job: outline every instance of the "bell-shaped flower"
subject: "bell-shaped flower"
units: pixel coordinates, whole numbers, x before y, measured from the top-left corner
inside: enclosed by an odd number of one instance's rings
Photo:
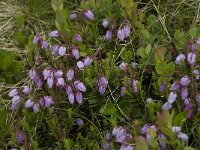
[[[112,31],[111,30],[107,30],[106,33],[105,38],[107,41],[111,40],[112,36]]]
[[[104,19],[102,24],[104,28],[107,28],[109,24],[108,19]]]
[[[22,90],[23,93],[26,94],[30,94],[31,90],[28,86],[24,86]]]
[[[79,59],[80,55],[79,50],[77,48],[73,48],[72,51],[72,53],[75,59]]]
[[[178,64],[182,64],[182,63],[186,58],[184,54],[179,54],[176,58],[175,63]]]
[[[188,76],[183,76],[185,77],[181,78],[180,82],[181,86],[186,86],[191,82],[191,78]]]
[[[83,97],[81,92],[77,91],[75,94],[75,97],[78,104],[81,105],[83,100]]]
[[[91,57],[87,56],[84,60],[84,66],[87,67],[93,62],[91,61],[93,61]]]
[[[58,50],[58,54],[61,56],[64,56],[66,53],[66,47],[62,46],[60,46]]]
[[[94,15],[91,10],[88,10],[84,12],[84,15],[86,19],[90,20],[94,20]]]
[[[28,99],[25,103],[25,108],[32,108],[34,104],[32,100],[30,99]]]
[[[8,96],[11,97],[13,97],[17,95],[18,95],[18,90],[17,89],[13,89],[9,92]]]
[[[70,103],[70,104],[74,104],[75,97],[73,92],[72,92],[68,94],[68,99]]]
[[[50,38],[51,37],[58,37],[60,35],[59,31],[56,30],[49,33]]]
[[[84,63],[82,61],[78,61],[77,63],[77,67],[81,70],[85,69],[84,68]]]

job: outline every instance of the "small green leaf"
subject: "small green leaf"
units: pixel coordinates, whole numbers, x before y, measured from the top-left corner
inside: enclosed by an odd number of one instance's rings
[[[100,111],[102,114],[107,115],[111,115],[115,113],[116,111],[115,105],[112,103],[107,103],[107,105],[102,107]]]
[[[63,8],[63,0],[51,0],[51,4],[53,9],[54,9],[54,11],[58,10],[62,10]]]
[[[136,146],[135,147],[136,150],[148,150],[148,148],[149,150],[148,145],[145,138],[141,136],[137,137],[135,137]]]
[[[150,53],[152,48],[151,44],[149,44],[146,46],[145,53],[148,57]]]
[[[196,37],[197,32],[197,28],[193,27],[189,30],[189,34],[192,38]]]

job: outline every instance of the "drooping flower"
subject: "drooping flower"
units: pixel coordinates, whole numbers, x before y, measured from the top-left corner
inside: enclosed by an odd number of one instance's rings
[[[51,73],[52,72],[50,68],[46,67],[48,68],[45,68],[42,72],[44,79],[45,80],[46,80],[50,77]]]
[[[181,127],[177,126],[173,126],[172,129],[173,132],[176,133],[180,132],[181,131]]]
[[[104,19],[102,24],[104,28],[107,28],[109,24],[108,19]]]
[[[172,108],[172,104],[171,104],[167,102],[162,106],[163,111],[164,110],[168,110]]]
[[[176,58],[175,63],[178,64],[182,64],[182,63],[186,58],[184,54],[179,54]]]
[[[28,94],[32,91],[31,90],[28,86],[24,86],[22,91],[24,94]]]
[[[62,46],[60,46],[58,52],[58,53],[60,56],[64,56],[66,53],[66,47]]]
[[[117,35],[117,36],[120,41],[124,41],[125,35],[124,30],[123,29],[119,29]]]
[[[39,108],[38,104],[34,104],[33,107],[33,111],[34,113],[38,113],[39,109]]]
[[[91,10],[88,10],[84,12],[84,15],[86,19],[90,20],[94,20],[94,15]]]
[[[13,89],[9,92],[8,96],[9,94],[9,97],[13,97],[17,95],[18,95],[18,90],[17,89]]]
[[[78,15],[76,14],[78,13],[73,12],[71,13],[70,14],[70,19],[72,20],[76,20]]]
[[[42,40],[41,42],[42,48],[47,49],[48,47],[49,46],[47,41]]]
[[[75,97],[73,92],[72,92],[68,94],[68,99],[70,103],[70,104],[74,104]]]
[[[78,61],[77,63],[77,67],[81,70],[85,69],[84,68],[84,63],[82,61]]]
[[[120,150],[134,150],[133,146],[128,144],[122,144],[120,148]]]
[[[43,82],[40,78],[41,77],[36,76],[35,80],[34,78],[34,82],[36,85],[37,89],[41,89]]]
[[[73,79],[74,77],[74,69],[68,69],[67,72],[67,78],[69,81]]]
[[[29,72],[29,75],[30,79],[34,80],[35,79],[37,75],[35,70],[33,69],[32,68]]]
[[[105,139],[107,142],[111,141],[112,137],[111,133],[108,131],[107,131],[105,135]]]
[[[176,92],[170,92],[169,96],[168,97],[168,103],[172,104],[173,103],[174,103],[177,97],[177,96]]]
[[[70,95],[68,94],[72,93],[72,87],[68,85],[67,85],[65,89],[67,94]]]
[[[149,103],[153,101],[153,99],[151,98],[147,98],[146,101],[146,103]]]
[[[57,45],[54,45],[52,48],[52,54],[54,54],[54,55],[58,53],[59,51],[59,47],[61,46]]]
[[[181,78],[180,82],[181,86],[186,86],[191,82],[191,78],[188,76],[183,76],[185,77]]]
[[[87,56],[84,60],[84,66],[87,67],[93,62],[91,61],[93,61],[91,57]]]
[[[160,92],[164,93],[163,92],[165,91],[166,87],[166,83],[162,82],[162,84],[160,86]]]
[[[48,107],[54,104],[53,99],[49,96],[45,96],[43,97],[44,101],[44,106],[47,107]]]
[[[81,92],[77,91],[75,94],[75,97],[78,104],[81,105],[83,100],[83,97]]]
[[[194,69],[196,70],[193,70],[193,73],[197,80],[199,80],[200,78],[200,74],[198,69]]]
[[[84,84],[81,82],[77,80],[77,81],[74,82],[74,85],[77,90],[84,92],[86,92],[86,88]]]
[[[171,91],[179,91],[180,89],[180,82],[178,81],[176,81],[171,85],[170,90]]]
[[[56,85],[59,87],[64,87],[65,85],[65,83],[64,78],[58,78],[57,81]]]
[[[58,71],[54,72],[54,77],[57,78],[61,78],[63,75],[63,71],[61,70],[56,70]]]
[[[188,141],[189,138],[188,137],[185,133],[179,132],[177,135],[178,138],[182,141]]]
[[[120,70],[123,70],[124,71],[128,69],[128,64],[124,62],[122,62],[119,66]]]
[[[117,142],[124,142],[126,140],[127,132],[126,134],[126,129],[121,126],[118,126],[114,128],[112,132],[112,134],[116,139]]]
[[[23,143],[24,139],[24,135],[22,131],[18,131],[16,135],[16,140],[19,144]]]
[[[72,53],[75,58],[75,59],[79,59],[80,55],[79,50],[78,49],[74,47],[72,50]]]
[[[185,100],[187,98],[188,94],[188,89],[189,88],[185,87],[181,89],[181,96],[182,100]]]
[[[112,36],[112,32],[113,31],[109,30],[105,32],[107,33],[106,34],[105,37],[107,41],[111,40]]]
[[[188,63],[192,66],[190,67],[194,67],[196,58],[196,53],[192,52],[190,52],[189,54],[188,52],[187,59]]]
[[[81,118],[77,118],[76,120],[76,124],[79,126],[81,126],[85,123],[84,122]]]
[[[145,124],[141,129],[141,131],[140,129],[141,134],[146,135],[148,131],[149,125]]]
[[[130,28],[129,26],[124,26],[123,30],[125,38],[128,37],[129,37],[130,33],[131,33]]]
[[[17,95],[12,98],[11,110],[15,110],[18,106],[20,102],[20,96],[17,96]]]
[[[49,77],[47,80],[48,87],[51,88],[53,87],[54,81],[53,77]]]
[[[73,39],[78,42],[82,42],[82,39],[80,35],[76,34],[73,36]]]
[[[33,40],[33,44],[38,44],[41,38],[38,34],[36,35],[35,35]]]
[[[105,93],[108,83],[108,80],[103,76],[101,76],[100,79],[99,79],[97,84],[98,86],[99,93],[102,95]]]
[[[200,103],[200,93],[197,93],[195,97],[198,103],[199,101]]]
[[[32,100],[30,99],[28,99],[25,103],[25,108],[32,108],[34,104]]]
[[[106,87],[102,85],[100,85],[98,89],[99,93],[102,95],[105,93],[106,89]]]
[[[133,79],[131,83],[131,85],[133,89],[133,93],[137,93],[138,91],[137,85],[139,81],[138,81],[135,79]]]
[[[59,31],[56,30],[49,33],[50,38],[51,37],[58,37],[60,35]]]
[[[103,143],[103,148],[102,146],[103,150],[110,150],[110,143],[106,142],[107,143]]]

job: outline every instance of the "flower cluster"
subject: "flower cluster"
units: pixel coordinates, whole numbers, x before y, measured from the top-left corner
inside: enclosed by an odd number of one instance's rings
[[[98,87],[98,90],[101,95],[103,95],[104,94],[106,90],[108,85],[108,80],[104,77],[106,76],[101,76],[98,81],[97,83]]]

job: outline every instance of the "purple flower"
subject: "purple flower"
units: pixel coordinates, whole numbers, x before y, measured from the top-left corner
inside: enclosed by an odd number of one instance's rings
[[[124,62],[122,62],[119,66],[120,70],[123,70],[124,71],[128,69],[128,64]]]
[[[58,78],[57,81],[56,85],[59,87],[64,87],[65,85],[65,83],[64,78]]]
[[[166,87],[166,83],[162,82],[162,84],[160,86],[160,92],[164,93],[163,92],[165,91]]]
[[[74,104],[75,97],[74,96],[74,92],[73,94],[72,92],[68,94],[68,99],[70,103],[70,104]]]
[[[176,59],[175,62],[177,64],[182,64],[182,63],[185,59],[186,58],[184,54],[179,54]]]
[[[38,44],[39,40],[41,39],[39,35],[35,35],[33,40],[33,44]]]
[[[123,144],[122,146],[121,144],[120,150],[134,150],[133,146],[131,145]]]
[[[176,81],[171,85],[170,90],[171,91],[179,91],[180,89],[180,82],[178,81]]]
[[[200,103],[200,93],[197,93],[195,97],[198,103],[199,101]]]
[[[33,107],[33,109],[34,113],[38,113],[39,109],[39,108],[38,104],[34,104]]]
[[[146,101],[146,103],[149,103],[153,101],[153,99],[151,98],[147,98]]]
[[[64,56],[66,52],[66,47],[62,46],[60,46],[58,52],[60,56]]]
[[[162,106],[162,110],[168,110],[172,108],[172,104],[171,104],[167,102]]]
[[[37,89],[41,89],[43,83],[41,79],[38,77],[37,76],[34,80],[34,81],[36,85]]]
[[[120,126],[118,126],[114,128],[112,132],[112,135],[115,136],[117,142],[124,142],[126,140],[127,132],[126,134],[126,129]]]
[[[16,136],[16,140],[20,145],[24,140],[24,135],[22,131],[18,131],[20,132],[17,132]]]
[[[94,15],[91,10],[88,10],[84,12],[84,15],[86,19],[90,20],[94,20]]]
[[[81,126],[85,123],[84,122],[81,118],[77,118],[76,120],[76,124],[79,126]]]
[[[103,144],[103,150],[110,150],[110,143],[107,142]]]
[[[49,77],[47,80],[48,87],[51,88],[53,87],[54,81],[53,77]]]
[[[112,137],[111,133],[109,132],[110,131],[106,132],[105,136],[105,140],[108,142],[111,141]]]
[[[72,51],[72,53],[75,58],[75,59],[79,59],[80,55],[80,54],[77,48],[73,48]]]
[[[188,76],[184,76],[180,81],[181,86],[186,86],[191,82],[191,78]]]
[[[40,106],[42,107],[46,104],[45,103],[44,97],[41,97],[39,101]]]
[[[73,12],[70,14],[70,19],[73,20],[77,19],[77,15],[78,17],[77,13]]]
[[[82,42],[82,39],[80,35],[76,34],[73,36],[73,37],[75,41],[80,42]]]
[[[162,140],[159,141],[160,146],[164,149],[166,149],[166,145],[165,140],[166,142],[166,136],[164,134],[160,134],[159,133],[158,138]]]
[[[32,100],[30,99],[28,99],[25,103],[25,108],[32,108],[34,104]]]
[[[29,76],[31,80],[32,78],[32,80],[36,78],[37,75],[35,70],[33,69],[32,68],[29,72]]]
[[[67,71],[67,78],[68,80],[72,80],[74,76],[74,69],[70,69],[68,70]]]
[[[45,107],[48,107],[54,104],[54,103],[51,97],[49,96],[45,96],[43,97],[44,99],[44,103]]]
[[[123,41],[125,37],[125,34],[123,29],[119,29],[117,35],[118,39],[121,41]]]
[[[66,86],[66,90],[65,88],[67,94],[70,95],[68,94],[72,93],[72,87],[70,86]]]
[[[18,95],[18,90],[17,89],[13,89],[9,92],[8,96],[9,94],[9,97],[13,97],[17,95]]]
[[[113,31],[109,30],[105,32],[107,33],[106,34],[105,37],[107,41],[111,40],[112,36],[112,32]]]
[[[188,63],[193,67],[195,65],[196,53],[192,52],[190,52],[189,54],[188,52],[187,59]]]
[[[182,100],[185,100],[187,98],[188,94],[188,89],[189,88],[185,87],[181,89],[181,96]]]
[[[56,30],[49,33],[50,38],[51,37],[57,37],[61,34],[58,33],[60,32]]]
[[[177,135],[178,138],[182,141],[188,141],[189,138],[188,137],[185,133],[179,132]]]
[[[185,105],[189,105],[187,104],[191,103],[191,99],[190,98],[186,98],[184,101]]]
[[[59,47],[61,46],[57,45],[54,45],[52,48],[52,54],[54,54],[54,55],[58,53],[59,51]]]
[[[177,96],[176,92],[170,92],[169,96],[168,97],[168,103],[172,104],[173,102],[174,104],[175,99],[176,101]]]
[[[101,76],[98,82],[100,84],[98,85],[102,85],[106,87],[107,87],[108,83],[108,80],[104,77],[106,76]]]
[[[145,124],[142,128],[140,132],[142,133],[140,134],[146,135],[148,131],[149,127],[149,125]]]
[[[32,91],[31,90],[28,86],[24,86],[22,91],[24,94],[28,94]]]
[[[48,68],[47,68],[45,69],[44,69],[42,73],[45,81],[46,80],[50,77],[52,71]]]
[[[121,89],[120,94],[121,96],[125,96],[126,86],[122,86]]]
[[[104,19],[102,24],[104,28],[107,28],[109,24],[108,19]]]
[[[173,126],[175,127],[172,127],[172,131],[175,133],[177,133],[181,131],[181,127],[177,126]]]
[[[91,57],[87,56],[84,60],[84,66],[87,67],[93,62],[91,61],[93,61]]]
[[[98,89],[99,93],[102,95],[105,93],[106,89],[106,87],[101,85],[100,85]]]
[[[128,26],[124,26],[123,30],[124,34],[125,37],[129,37],[130,33],[130,27]]]
[[[58,70],[54,73],[54,77],[57,78],[61,78],[63,75],[63,71],[62,70]]]
[[[20,96],[14,96],[12,99],[12,101],[11,110],[15,110],[18,106],[20,102]]]
[[[196,70],[193,70],[193,73],[197,80],[199,80],[200,78],[200,74],[198,69],[194,69]]]
[[[86,92],[86,88],[84,84],[82,82],[78,81],[79,82],[75,81],[74,84],[77,90],[84,92]]]
[[[83,100],[83,97],[81,92],[77,91],[75,94],[76,100],[77,101],[79,105],[81,105]]]
[[[194,53],[196,50],[196,46],[193,44],[191,44],[191,49]]]
[[[48,46],[48,42],[43,40],[41,43],[42,47],[42,48],[47,49],[49,45]]]
[[[85,69],[84,68],[84,63],[82,61],[78,61],[77,63],[77,67],[81,70]]]

